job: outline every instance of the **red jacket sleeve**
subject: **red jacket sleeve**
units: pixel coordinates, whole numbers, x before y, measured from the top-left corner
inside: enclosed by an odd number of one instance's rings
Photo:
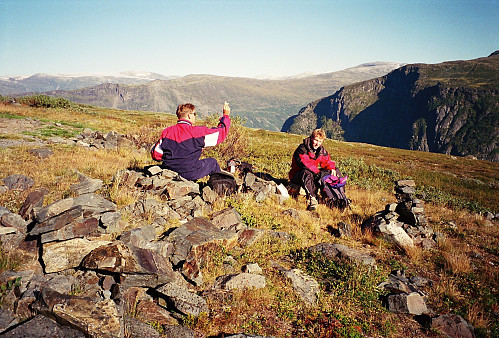
[[[205,131],[204,142],[204,147],[213,146],[217,145],[223,142],[227,136],[230,128],[231,121],[229,116],[223,115],[220,119],[220,121],[217,127],[214,128],[202,127],[199,128],[205,128],[204,133]]]
[[[320,164],[322,168],[331,170],[335,169],[335,162],[330,159],[330,155],[328,154],[323,157],[322,156],[321,162]]]

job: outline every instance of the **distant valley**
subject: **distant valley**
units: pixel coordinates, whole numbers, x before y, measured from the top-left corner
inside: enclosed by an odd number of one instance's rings
[[[283,124],[290,116],[294,115],[305,105],[312,100],[332,94],[345,85],[381,76],[401,66],[399,63],[375,62],[335,72],[303,77],[299,76],[276,80],[269,80],[209,75],[192,75],[171,79],[152,79],[145,83],[110,82],[108,78],[101,84],[69,90],[58,90],[54,87],[43,89],[41,85],[32,91],[52,96],[66,98],[74,102],[118,109],[152,111],[174,113],[176,106],[183,102],[191,102],[196,105],[199,113],[205,115],[220,112],[223,101],[229,101],[235,116],[239,116],[245,120],[248,127],[277,131],[281,130]],[[0,95],[12,95],[13,81],[2,81],[0,85]],[[55,78],[44,81],[55,86]],[[25,96],[28,91],[23,91],[18,93]],[[30,82],[37,82],[34,77]]]

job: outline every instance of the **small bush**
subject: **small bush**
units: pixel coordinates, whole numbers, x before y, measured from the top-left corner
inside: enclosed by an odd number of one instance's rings
[[[380,269],[373,269],[366,265],[344,260],[328,259],[319,254],[306,250],[297,252],[294,255],[297,265],[318,280],[326,294],[322,296],[321,305],[324,311],[333,315],[341,324],[338,331],[341,336],[363,336],[362,333],[375,333],[376,328],[372,324],[385,315],[386,311],[381,305],[380,298],[385,292],[377,287],[383,280],[387,272]],[[342,309],[341,313],[351,313],[350,317],[335,313],[340,308]]]
[[[68,100],[64,98],[58,98],[52,97],[45,95],[34,95],[32,96],[28,96],[16,98],[19,103],[28,105],[32,107],[55,108],[62,108],[66,109],[76,107],[73,103]]]
[[[248,151],[248,142],[249,142],[244,126],[243,128],[244,121],[238,116],[231,119],[231,124],[228,136],[222,143],[210,149],[206,149],[203,154],[207,157],[216,157],[223,168],[226,162],[232,158],[242,158],[246,156]],[[207,125],[211,126],[212,125],[216,126],[219,122],[220,116],[216,114],[212,114],[207,117],[206,120]]]

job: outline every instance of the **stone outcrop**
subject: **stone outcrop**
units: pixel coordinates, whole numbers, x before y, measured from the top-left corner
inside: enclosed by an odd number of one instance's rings
[[[395,189],[395,193],[398,203],[388,204],[383,211],[378,212],[361,225],[362,231],[371,231],[382,236],[389,241],[404,249],[408,249],[414,246],[418,245],[426,249],[432,249],[436,244],[434,231],[429,227],[427,218],[425,214],[423,201],[415,196],[415,182],[412,180],[401,180],[396,182]]]

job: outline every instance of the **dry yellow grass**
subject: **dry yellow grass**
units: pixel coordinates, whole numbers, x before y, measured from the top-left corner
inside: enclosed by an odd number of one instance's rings
[[[446,268],[454,274],[465,274],[471,272],[472,268],[470,263],[470,259],[466,251],[462,251],[458,248],[453,248],[452,250],[444,252],[443,255],[446,261]]]

